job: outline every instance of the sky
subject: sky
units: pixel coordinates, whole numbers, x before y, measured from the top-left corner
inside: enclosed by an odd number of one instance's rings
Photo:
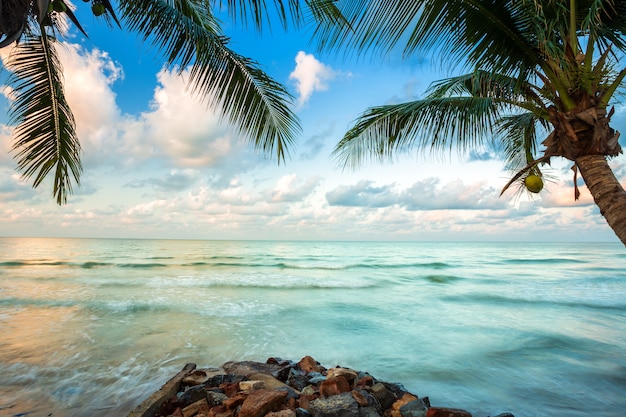
[[[393,57],[373,59],[318,52],[311,40],[310,31],[291,29],[286,33],[276,26],[259,34],[224,21],[224,28],[234,50],[259,62],[264,71],[287,87],[295,98],[294,109],[301,121],[302,132],[284,164],[256,152],[197,97],[186,91],[187,72],[165,71],[161,57],[135,34],[116,27],[110,28],[93,17],[81,1],[77,14],[89,38],[71,29],[59,51],[64,71],[66,94],[75,117],[82,148],[83,172],[81,182],[64,206],[57,206],[50,181],[35,189],[20,177],[11,150],[11,128],[5,115],[12,97],[9,89],[2,87],[0,124],[0,236],[288,240],[522,241],[531,243],[547,241],[601,241],[618,242],[581,181],[581,200],[574,201],[572,162],[556,160],[545,173],[551,178],[540,195],[530,197],[510,191],[498,196],[510,177],[500,156],[490,149],[447,155],[401,154],[392,163],[366,163],[358,169],[343,169],[332,156],[333,149],[354,120],[370,106],[420,99],[433,81],[452,75],[426,54],[404,62]],[[617,176],[626,185],[626,160],[623,155],[610,162]],[[626,107],[618,104],[612,125],[623,132],[626,127]],[[9,51],[7,47],[0,52],[4,60]]]

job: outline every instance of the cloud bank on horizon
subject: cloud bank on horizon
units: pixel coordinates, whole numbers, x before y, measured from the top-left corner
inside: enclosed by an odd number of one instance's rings
[[[553,167],[546,192],[533,199],[498,194],[508,178],[496,156],[484,150],[440,162],[402,156],[392,165],[367,165],[358,171],[342,171],[330,157],[333,148],[349,125],[368,105],[381,104],[378,99],[393,101],[413,95],[416,75],[401,69],[386,69],[382,79],[374,79],[379,70],[368,71],[361,66],[346,70],[337,63],[329,64],[300,49],[293,57],[293,68],[284,82],[293,87],[304,131],[294,157],[284,166],[256,154],[198,98],[186,91],[186,70],[181,75],[163,70],[145,75],[147,88],[152,88],[152,99],[138,112],[124,111],[124,65],[98,49],[87,49],[77,43],[68,43],[60,50],[68,99],[74,112],[83,149],[83,181],[66,206],[58,207],[50,196],[50,185],[34,189],[19,178],[10,148],[11,127],[0,124],[0,236],[122,237],[223,239],[430,240],[611,240],[615,239],[583,186],[581,200],[574,202],[572,177],[567,160]],[[626,178],[626,165],[621,157],[612,162],[621,178]],[[11,90],[2,90],[7,101],[12,99]]]

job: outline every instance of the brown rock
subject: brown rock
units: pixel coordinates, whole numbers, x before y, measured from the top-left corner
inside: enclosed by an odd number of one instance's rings
[[[294,417],[296,416],[296,412],[294,410],[290,409],[284,409],[286,410],[282,410],[274,412],[270,412],[265,415],[265,417]]]
[[[341,376],[345,377],[347,381],[354,381],[356,378],[358,374],[357,372],[349,368],[335,367],[336,368],[331,368],[327,370],[327,375],[326,373],[327,378],[331,378],[339,376]]]
[[[243,381],[239,382],[239,389],[243,391],[250,391],[258,389],[265,388],[265,384],[264,381],[258,380],[246,380],[248,381]]]
[[[383,409],[388,409],[392,406],[395,401],[394,395],[387,389],[383,383],[379,382],[371,386],[371,391],[378,401]]]
[[[392,408],[391,415],[393,417],[402,417],[402,413],[401,413],[400,409],[407,404],[418,399],[416,396],[409,393],[405,393],[402,397],[394,402],[391,408]]]
[[[310,356],[304,356],[298,363],[298,367],[302,370],[306,372],[321,372],[321,368],[318,364],[317,361]]]
[[[279,391],[260,389],[251,392],[243,403],[239,412],[238,417],[262,417],[270,411],[277,411],[283,405],[288,394],[288,392],[283,390]]]
[[[225,406],[222,405],[218,406],[212,407],[208,415],[208,417],[233,417],[234,415],[234,410],[230,410],[225,407]]]
[[[367,376],[364,377],[359,379],[360,380],[356,381],[355,386],[362,387],[372,387],[374,384],[374,380],[372,376],[367,375]]]
[[[265,389],[274,390],[280,388],[288,388],[294,390],[283,382],[275,378],[271,375],[262,373],[254,373],[249,375],[250,380],[255,380],[262,381]]]
[[[238,382],[229,383],[227,382],[219,385],[219,389],[225,394],[229,397],[233,397],[236,393],[240,391],[239,384]]]
[[[366,398],[362,393],[357,390],[352,390],[351,393],[353,397],[360,407],[365,407],[369,406],[368,402]]]
[[[191,417],[196,416],[199,414],[209,415],[210,409],[206,400],[207,399],[203,399],[192,404],[186,407],[182,411],[183,417]]]
[[[430,407],[427,412],[426,417],[472,417],[471,413],[461,409],[448,408],[434,407]]]
[[[328,378],[321,383],[319,391],[322,397],[326,397],[352,391],[350,385],[345,377],[341,376],[336,376],[338,377]]]
[[[244,403],[249,394],[244,392],[241,392],[237,393],[231,397],[223,401],[222,405],[227,409],[230,410],[234,410],[238,407]]]

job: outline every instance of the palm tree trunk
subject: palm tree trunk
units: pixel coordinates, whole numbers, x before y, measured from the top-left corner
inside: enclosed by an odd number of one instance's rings
[[[601,155],[588,155],[577,158],[575,162],[578,167],[587,187],[592,195],[596,204],[608,223],[622,243],[626,246],[626,192],[607,163],[605,156]]]

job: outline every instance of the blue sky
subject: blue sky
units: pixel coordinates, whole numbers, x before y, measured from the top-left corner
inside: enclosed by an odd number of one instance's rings
[[[84,171],[81,184],[65,206],[57,207],[49,185],[34,189],[20,178],[10,152],[10,127],[6,125],[6,110],[0,120],[0,236],[91,237],[225,239],[390,240],[430,240],[617,241],[583,186],[581,200],[574,202],[573,177],[569,161],[556,161],[547,173],[552,179],[538,198],[516,197],[513,191],[498,197],[509,176],[498,156],[486,149],[465,155],[436,156],[402,155],[392,164],[366,164],[358,170],[343,170],[331,157],[331,151],[354,119],[369,106],[419,98],[432,81],[449,75],[425,56],[403,63],[396,59],[358,59],[316,52],[306,31],[266,31],[261,35],[225,24],[233,49],[260,62],[264,70],[289,88],[297,99],[296,110],[304,131],[284,165],[256,153],[197,98],[185,92],[185,76],[163,70],[158,54],[131,32],[109,27],[79,10],[78,15],[90,38],[71,30],[60,53],[64,69],[67,96],[74,113],[83,150]],[[624,132],[626,109],[617,105],[613,126]],[[611,162],[619,178],[626,179],[626,165],[623,155]],[[11,92],[5,88],[0,104],[6,109]]]

